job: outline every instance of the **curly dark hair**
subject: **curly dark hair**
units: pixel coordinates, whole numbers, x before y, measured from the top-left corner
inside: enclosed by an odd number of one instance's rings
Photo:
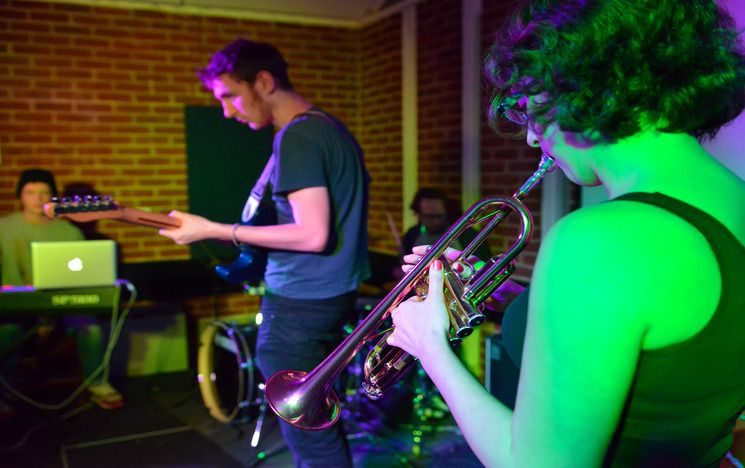
[[[273,76],[279,88],[286,90],[293,90],[287,71],[288,65],[282,55],[277,48],[267,43],[251,41],[246,39],[238,38],[213,55],[208,66],[198,71],[198,76],[207,88],[211,88],[212,81],[221,75],[227,74],[239,80],[253,84],[259,71],[267,71]]]
[[[597,131],[610,142],[639,132],[646,121],[662,132],[690,134],[700,139],[712,138],[721,126],[734,119],[745,108],[745,55],[731,16],[711,0],[526,0],[515,15],[506,23],[486,57],[484,68],[486,77],[494,88],[489,109],[490,122],[497,128],[497,107],[505,98],[517,95],[536,95],[545,93],[546,101],[536,106],[532,117],[557,122],[564,131]]]

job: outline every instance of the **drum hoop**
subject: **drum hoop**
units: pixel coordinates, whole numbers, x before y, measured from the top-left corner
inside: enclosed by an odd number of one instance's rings
[[[253,395],[246,394],[247,390],[252,394],[254,378],[253,366],[247,362],[251,358],[246,339],[237,327],[228,325],[220,321],[210,321],[200,336],[200,346],[198,352],[197,368],[198,372],[198,381],[203,401],[212,416],[219,421],[229,423],[236,417],[244,405],[248,404]],[[214,337],[221,329],[235,345],[239,352],[236,356],[236,362],[238,369],[238,391],[234,409],[229,415],[222,409],[218,395],[214,372]]]

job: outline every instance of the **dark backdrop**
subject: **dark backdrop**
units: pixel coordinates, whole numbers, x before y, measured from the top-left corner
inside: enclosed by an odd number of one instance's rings
[[[218,107],[196,106],[187,106],[185,112],[188,194],[191,213],[197,214],[222,223],[239,223],[244,204],[272,151],[273,130],[271,126],[261,131],[253,131],[243,124],[223,117],[222,109]],[[223,261],[234,257],[236,253],[232,246],[207,241],[192,245],[192,259],[210,262],[216,260]]]

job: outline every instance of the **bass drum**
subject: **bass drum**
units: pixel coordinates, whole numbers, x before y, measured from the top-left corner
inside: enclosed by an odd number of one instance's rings
[[[224,423],[237,423],[248,422],[257,416],[250,410],[257,407],[259,385],[263,386],[263,380],[250,351],[255,351],[257,328],[253,326],[230,324],[220,321],[211,321],[203,331],[200,337],[200,346],[198,352],[198,379],[200,390],[204,403],[213,417]]]

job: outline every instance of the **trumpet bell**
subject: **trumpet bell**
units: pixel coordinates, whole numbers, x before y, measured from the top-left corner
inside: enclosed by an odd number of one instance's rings
[[[308,395],[308,372],[291,370],[277,372],[271,376],[266,385],[266,399],[273,411],[286,422],[295,427],[308,430],[324,430],[335,424],[340,417],[340,406],[339,399],[334,390],[329,388],[319,395]]]

